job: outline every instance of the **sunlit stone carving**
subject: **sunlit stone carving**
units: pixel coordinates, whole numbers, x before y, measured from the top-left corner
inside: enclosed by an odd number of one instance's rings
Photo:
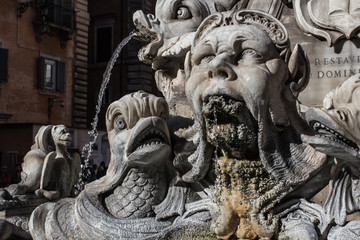
[[[359,171],[360,155],[359,151],[360,141],[360,104],[360,75],[355,75],[347,80],[342,84],[331,92],[325,97],[322,109],[312,108],[306,112],[306,118],[310,125],[317,131],[317,135],[308,138],[307,142],[313,146],[317,150],[335,158],[331,162],[330,181],[327,190],[321,200],[322,201],[312,202],[303,199],[299,205],[298,210],[290,214],[283,221],[283,231],[289,236],[293,237],[297,236],[303,239],[360,239],[360,233],[359,225],[360,221],[359,212],[360,208],[359,199],[360,195],[359,180]]]
[[[27,225],[29,216],[36,206],[48,201],[71,196],[74,185],[78,178],[80,169],[80,158],[79,154],[75,153],[71,155],[67,152],[67,148],[70,144],[72,139],[68,130],[64,125],[48,125],[40,128],[35,138],[35,143],[30,150],[25,156],[22,165],[21,182],[0,190],[0,209],[4,219],[0,221],[0,239],[11,239],[14,237],[30,238]]]
[[[311,131],[296,111],[295,98],[308,82],[308,65],[300,45],[291,52],[286,30],[278,20],[261,12],[244,10],[213,14],[206,19],[197,30],[191,51],[186,60],[185,67],[188,78],[186,84],[186,94],[195,114],[195,118],[199,125],[207,130],[199,142],[209,141],[216,149],[217,183],[218,200],[221,214],[214,228],[219,238],[228,239],[234,235],[240,239],[269,239],[276,236],[281,213],[276,211],[281,205],[277,206],[293,189],[309,179],[325,162],[325,156],[315,152],[313,148],[301,142],[300,133]],[[200,158],[193,165],[195,169],[208,169],[210,161]],[[314,187],[315,192],[319,190]]]
[[[127,95],[110,105],[106,114],[106,123],[111,152],[111,159],[106,176],[85,186],[85,190],[75,199],[64,199],[54,203],[47,203],[40,206],[34,211],[30,219],[29,228],[33,239],[111,239],[166,239],[173,234],[180,232],[191,226],[193,231],[207,231],[211,218],[210,214],[213,204],[209,199],[202,199],[179,179],[171,161],[171,144],[166,122],[168,118],[168,107],[164,99],[140,91],[132,94]]]
[[[196,30],[205,17],[213,13],[220,11],[229,10],[233,8],[241,9],[247,5],[248,0],[232,0],[228,1],[210,0],[206,0],[184,1],[180,4],[176,1],[157,0],[155,10],[155,15],[151,14],[146,15],[140,10],[134,13],[133,20],[135,25],[139,32],[137,34],[140,38],[150,43],[139,51],[139,59],[152,65],[156,72],[155,76],[157,87],[163,94],[169,105],[171,115],[175,116],[180,115],[188,117],[192,117],[192,112],[186,100],[184,90],[184,77],[183,66],[185,55],[190,49]]]

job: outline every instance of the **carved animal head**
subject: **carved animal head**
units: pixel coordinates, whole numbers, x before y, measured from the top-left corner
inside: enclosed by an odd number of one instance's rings
[[[138,36],[151,42],[144,48],[140,51],[140,59],[151,64],[155,59],[155,62],[166,61],[162,58],[171,57],[184,57],[186,52],[190,49],[190,44],[194,33],[204,18],[217,11],[222,11],[231,9],[236,3],[240,5],[245,5],[249,0],[230,0],[226,1],[210,0],[175,0],[171,1],[165,0],[157,0],[155,8],[155,16],[151,14],[146,15],[140,10],[134,13],[133,20],[135,25],[139,32]],[[182,41],[182,45],[176,45],[175,43],[179,42]],[[154,67],[157,69],[159,63],[155,63]]]
[[[220,147],[229,157],[253,159],[260,157],[266,169],[276,177],[284,180],[290,176],[296,176],[290,181],[301,181],[309,175],[304,172],[303,155],[305,146],[301,146],[301,141],[296,134],[289,134],[290,129],[293,133],[293,126],[303,126],[303,122],[297,113],[295,102],[297,95],[306,87],[309,77],[308,62],[300,46],[296,46],[291,54],[289,40],[285,27],[275,18],[270,15],[257,11],[242,10],[214,14],[205,19],[197,30],[191,51],[187,56],[185,64],[185,71],[187,76],[186,89],[186,95],[195,113],[197,122],[204,123],[207,130],[207,139],[211,144]],[[299,155],[295,157],[290,147],[299,146]]]
[[[51,132],[53,139],[54,142],[56,146],[62,146],[66,148],[69,146],[70,146],[72,140],[71,135],[67,127],[63,125],[55,125],[57,126],[53,126]]]
[[[168,116],[168,109],[167,104],[163,98],[157,97],[140,91],[135,93],[129,94],[123,97],[119,100],[112,103],[109,107],[106,114],[106,123],[111,153],[111,161],[109,167],[110,172],[114,170],[114,174],[118,168],[126,166],[133,167],[153,167],[164,163],[164,160],[168,160],[171,152],[169,132],[166,123]]]
[[[358,164],[360,157],[360,151],[359,153],[360,144],[360,75],[354,75],[325,96],[322,109],[312,108],[306,112],[306,119],[318,134],[309,138],[308,142],[318,150],[327,154],[343,160],[354,161]]]

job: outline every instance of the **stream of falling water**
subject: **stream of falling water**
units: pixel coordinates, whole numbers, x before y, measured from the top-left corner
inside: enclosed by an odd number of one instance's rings
[[[215,123],[216,128],[220,126],[218,126],[217,111],[216,106],[213,106],[214,121]],[[218,160],[218,144],[215,137],[214,141],[216,141],[215,145],[214,143],[215,147],[215,159]]]
[[[103,80],[99,91],[96,108],[95,116],[91,124],[92,130],[88,132],[90,141],[83,148],[81,154],[81,158],[84,159],[84,163],[81,166],[81,170],[79,178],[79,182],[76,185],[76,192],[79,193],[81,192],[90,176],[89,166],[90,162],[90,157],[93,150],[93,146],[97,139],[98,135],[97,127],[98,123],[98,114],[100,113],[102,104],[103,97],[107,86],[110,80],[112,70],[123,48],[132,38],[132,34],[121,41],[115,50],[107,65],[106,69],[103,75]]]

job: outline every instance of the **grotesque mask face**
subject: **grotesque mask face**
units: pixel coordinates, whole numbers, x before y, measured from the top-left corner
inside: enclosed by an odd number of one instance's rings
[[[52,128],[52,135],[55,145],[57,146],[61,145],[66,147],[70,146],[72,139],[68,129],[63,125],[57,125]]]
[[[258,124],[264,120],[273,120],[277,113],[269,111],[269,105],[276,105],[276,101],[280,100],[281,93],[284,87],[283,83],[288,77],[287,66],[279,54],[273,42],[267,34],[258,27],[251,25],[230,25],[214,29],[203,37],[196,40],[191,52],[191,60],[192,68],[186,84],[186,94],[196,112],[201,112],[205,118],[208,130],[208,137],[211,142],[228,146],[230,152],[237,157],[245,157],[240,154],[244,153],[248,157],[257,153],[257,140]]]

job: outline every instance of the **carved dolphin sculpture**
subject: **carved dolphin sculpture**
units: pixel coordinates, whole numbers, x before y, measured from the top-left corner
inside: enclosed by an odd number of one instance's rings
[[[31,212],[37,206],[50,200],[54,200],[70,196],[74,184],[79,176],[80,166],[80,156],[76,152],[71,155],[66,151],[72,139],[68,130],[64,125],[49,126],[42,126],[35,137],[35,143],[26,155],[22,164],[21,182],[0,190],[0,210],[11,211],[17,210],[21,215],[10,216],[0,221],[0,239],[12,239],[16,237],[23,239],[30,239],[30,235],[27,226]]]
[[[5,188],[6,192],[11,196],[6,197],[8,198],[17,195],[22,195],[26,194],[33,193],[40,187],[40,181],[42,172],[42,168],[46,157],[51,151],[55,150],[55,146],[51,134],[52,125],[42,126],[39,130],[35,137],[35,142],[32,146],[30,151],[25,155],[24,160],[22,164],[21,182],[17,184],[11,185],[7,188]]]
[[[308,136],[304,138],[311,145],[317,150],[330,156],[334,159],[331,165],[331,170],[328,175],[329,181],[328,187],[323,190],[314,200],[310,202],[303,198],[297,208],[299,209],[283,220],[283,228],[287,236],[297,236],[303,239],[318,239],[318,233],[320,233],[321,239],[345,239],[359,239],[360,233],[358,226],[360,221],[359,215],[360,207],[359,201],[360,193],[359,183],[360,163],[360,104],[360,75],[354,75],[325,96],[322,108],[310,108],[305,115],[307,121],[313,127],[317,134],[313,136]]]
[[[306,112],[306,119],[318,134],[307,139],[308,143],[312,145],[315,149],[335,158],[331,175],[331,180],[329,186],[329,192],[324,204],[323,211],[326,216],[321,218],[325,219],[334,220],[337,225],[344,225],[346,221],[346,216],[351,213],[360,210],[360,205],[358,201],[360,194],[360,190],[358,186],[360,174],[360,83],[360,75],[356,75],[351,77],[325,96],[322,109],[312,108]],[[327,226],[328,222],[321,224]],[[360,232],[358,232],[358,237],[360,236]]]
[[[204,213],[204,206],[186,204],[188,188],[177,181],[176,173],[171,164],[171,144],[166,122],[168,117],[168,108],[164,99],[140,91],[127,95],[110,105],[106,114],[106,123],[110,145],[111,159],[106,175],[100,179],[85,186],[85,188],[76,199],[64,199],[54,203],[49,203],[39,206],[33,213],[30,219],[29,228],[33,239],[162,239],[166,239],[167,234],[173,230],[182,227],[187,217],[186,212],[191,213],[190,218],[197,216],[190,222],[199,226],[209,225],[209,213]],[[199,212],[201,216],[193,214]]]
[[[308,142],[318,150],[332,156],[345,160],[356,165],[360,164],[360,154],[359,150],[360,142],[360,75],[355,75],[347,80],[338,87],[326,95],[322,109],[314,108],[309,109],[306,113],[306,118],[309,123],[319,134],[308,139]]]

